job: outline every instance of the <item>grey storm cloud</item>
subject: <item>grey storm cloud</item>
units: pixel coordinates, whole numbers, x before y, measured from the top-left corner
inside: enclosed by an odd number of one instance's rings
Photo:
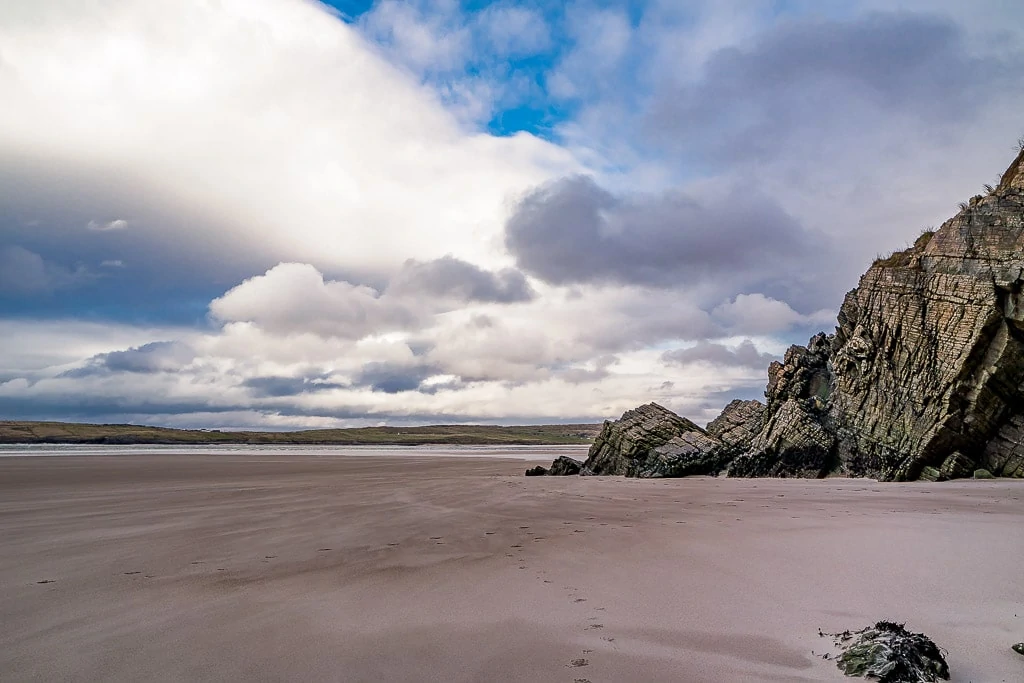
[[[523,198],[506,224],[506,244],[522,269],[550,283],[563,285],[580,283],[629,284],[674,288],[725,279],[733,287],[754,284],[769,284],[795,275],[788,267],[825,250],[824,236],[809,232],[770,199],[752,190],[735,190],[721,197],[694,197],[677,191],[654,195],[616,196],[587,176],[572,176],[541,186]]]
[[[311,378],[305,377],[271,376],[261,376],[246,379],[242,384],[247,388],[251,389],[257,397],[282,397],[295,396],[307,393],[313,393],[335,389],[345,389],[348,385],[327,381],[322,377]]]
[[[962,28],[945,18],[907,13],[877,13],[846,21],[805,21],[780,23],[742,47],[723,48],[710,58],[697,82],[665,87],[656,95],[642,127],[651,142],[684,151],[691,158],[724,163],[753,158],[771,158],[781,153],[798,138],[805,142],[825,136],[855,143],[859,130],[868,131],[875,126],[960,126],[1001,93],[1016,90],[1024,80],[1022,53],[1009,42],[998,56],[971,54]]]
[[[612,354],[606,354],[595,359],[593,363],[594,369],[576,368],[568,368],[558,372],[558,376],[565,381],[574,384],[581,384],[600,381],[609,375],[609,368],[619,362],[618,357]]]
[[[661,356],[664,362],[681,365],[702,362],[727,367],[762,368],[766,369],[771,362],[780,359],[772,354],[760,352],[751,340],[745,340],[735,348],[731,348],[725,345],[717,343],[702,341],[691,347],[666,352]]]
[[[505,303],[525,302],[533,299],[535,294],[522,272],[509,268],[495,272],[489,271],[455,257],[448,255],[431,261],[408,260],[388,288],[389,292],[410,295],[421,295],[450,298],[466,301]]]
[[[23,293],[46,293],[87,281],[92,277],[87,270],[80,266],[73,268],[63,266],[44,259],[40,254],[16,245],[0,247],[0,292]]]
[[[163,372],[174,372],[191,362],[196,356],[195,351],[187,344],[177,341],[158,341],[127,349],[99,354],[89,359],[86,365],[63,373],[67,377],[82,377],[91,375],[122,372],[148,374]]]
[[[385,362],[372,362],[364,365],[352,380],[353,385],[359,387],[369,387],[374,391],[392,394],[418,390],[423,381],[429,377],[439,373],[436,367],[425,365],[403,366]]]

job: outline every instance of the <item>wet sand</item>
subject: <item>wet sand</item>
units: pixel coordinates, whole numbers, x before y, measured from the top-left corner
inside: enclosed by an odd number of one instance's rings
[[[948,650],[954,681],[1024,681],[1024,661],[1009,646],[1024,639],[1024,481],[885,484],[856,480],[629,480],[614,478],[524,478],[524,461],[396,457],[146,455],[0,459],[0,681],[485,681],[602,682],[803,681],[849,680],[815,654],[830,650],[818,632],[858,628],[881,618],[904,621]]]

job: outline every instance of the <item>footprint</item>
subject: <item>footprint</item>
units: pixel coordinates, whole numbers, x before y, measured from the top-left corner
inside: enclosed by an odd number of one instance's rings
[[[586,601],[586,599],[584,598],[576,598],[572,601],[575,603],[581,603]]]
[[[584,667],[589,665],[589,661],[584,658],[571,659],[570,666],[575,668]]]
[[[333,549],[329,548],[321,548],[316,551],[318,552],[323,552],[330,551]],[[391,545],[393,544],[389,544],[387,545]]]
[[[439,536],[437,537],[430,537],[429,540],[439,540],[443,538],[444,537]]]
[[[51,580],[47,579],[48,580],[42,580],[35,582],[38,584],[46,584],[55,583],[55,580]]]
[[[396,543],[387,543],[387,546],[392,547],[398,546],[401,544],[394,542]]]
[[[139,571],[130,571],[128,572],[123,572],[124,575],[137,575],[142,573]]]
[[[513,544],[515,545],[511,545],[510,548],[520,548],[524,547],[520,544]]]
[[[275,559],[278,557],[276,556],[265,556],[265,559]]]
[[[586,630],[599,630],[604,628],[604,624],[592,624],[588,626],[587,626]]]

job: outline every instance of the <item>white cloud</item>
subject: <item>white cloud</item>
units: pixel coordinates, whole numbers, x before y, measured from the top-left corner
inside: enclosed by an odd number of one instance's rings
[[[529,55],[545,50],[550,46],[552,39],[549,28],[543,16],[538,12],[529,8],[498,4],[489,6],[480,13],[476,20],[491,46],[499,55],[516,56]]]
[[[128,221],[121,219],[116,219],[106,222],[91,220],[86,226],[88,230],[102,232],[123,230],[129,227]]]
[[[706,396],[763,384],[764,369],[749,363],[735,366],[679,365],[645,344],[700,338],[708,316],[662,291],[580,289],[574,292],[545,288],[537,301],[512,303],[481,301],[419,310],[413,324],[403,316],[423,301],[326,278],[309,264],[282,264],[229,290],[210,304],[213,330],[141,329],[80,323],[21,323],[3,338],[20,340],[0,349],[12,368],[0,368],[0,406],[44,416],[52,409],[61,417],[222,426],[340,426],[383,420],[389,422],[591,419],[613,417],[643,401],[657,400],[699,420],[709,420],[719,405]]]
[[[196,334],[186,328],[133,326],[106,322],[102,323],[67,320],[34,321],[0,319],[0,374],[28,373],[34,376],[38,373],[58,373],[73,365],[101,353],[135,347],[160,339],[190,339]]]
[[[370,334],[379,334],[415,326],[419,320],[416,312],[366,286],[357,286],[344,281],[324,280],[322,274],[309,264],[282,263],[262,275],[254,277],[233,288],[210,304],[211,315],[223,322],[251,322],[270,332],[284,334],[306,331],[349,339],[360,339]]]
[[[165,4],[143,0],[118,0],[96,8],[93,3],[35,4],[0,10],[14,19],[0,22],[0,42],[5,48],[0,83],[6,105],[0,111],[0,168],[18,181],[0,188],[0,202],[13,206],[59,202],[64,209],[91,212],[131,211],[134,239],[199,255],[219,252],[228,260],[250,254],[269,262],[296,261],[363,274],[393,271],[409,257],[425,260],[449,253],[485,267],[506,263],[500,238],[508,197],[579,166],[565,150],[527,134],[498,138],[466,130],[434,91],[419,84],[414,76],[389,64],[357,31],[317,3],[295,0],[232,0]],[[93,221],[93,229],[122,229],[125,220]]]
[[[777,300],[759,293],[738,295],[734,298],[715,307],[711,312],[711,316],[726,330],[735,335],[768,335],[780,333],[798,326],[815,326],[834,325],[835,311],[821,310],[809,315],[803,315],[795,311],[785,302]]]
[[[468,58],[472,43],[471,31],[463,24],[458,4],[448,1],[442,1],[421,5],[411,2],[401,2],[394,0],[383,0],[376,3],[372,9],[360,18],[360,25],[368,35],[390,47],[398,58],[417,72],[428,71],[443,71],[460,67]]]

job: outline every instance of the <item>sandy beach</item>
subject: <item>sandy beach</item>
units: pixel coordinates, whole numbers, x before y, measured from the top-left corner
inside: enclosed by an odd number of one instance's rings
[[[0,679],[7,681],[489,681],[598,682],[805,681],[849,680],[817,655],[831,648],[817,632],[859,628],[881,618],[906,622],[947,649],[954,682],[1024,681],[1024,659],[1009,649],[1024,638],[1024,481],[883,484],[861,480],[629,480],[618,478],[525,478],[523,460],[410,457],[144,455],[0,458]]]

